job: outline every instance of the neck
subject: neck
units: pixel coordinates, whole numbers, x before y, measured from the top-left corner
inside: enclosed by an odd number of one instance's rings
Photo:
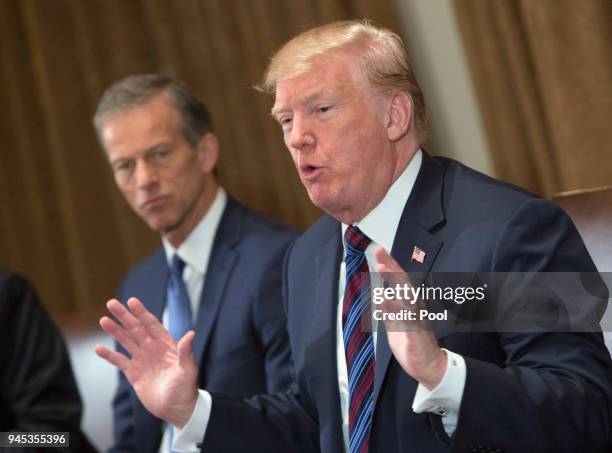
[[[216,196],[218,189],[218,184],[213,177],[206,185],[201,195],[195,203],[176,227],[168,230],[163,233],[164,238],[176,249],[182,244],[208,212]]]

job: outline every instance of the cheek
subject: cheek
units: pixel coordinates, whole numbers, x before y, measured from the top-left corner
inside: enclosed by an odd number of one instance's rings
[[[349,190],[353,190],[357,187],[363,187],[376,171],[379,163],[377,148],[374,142],[364,134],[359,134],[352,140],[346,140],[343,144],[343,152],[335,157],[339,166],[338,168],[339,178]]]
[[[137,207],[137,191],[132,189],[126,188],[119,186],[119,189],[123,196],[127,201],[129,204],[135,208]]]
[[[180,196],[184,191],[189,190],[190,187],[196,185],[202,172],[198,164],[198,160],[194,159],[195,160],[185,160],[168,169],[168,170],[160,180],[161,187],[172,191]]]
[[[200,168],[192,165],[184,168],[165,180],[166,190],[172,192],[178,205],[183,206],[183,207],[192,204],[195,199],[200,196],[206,185],[206,177]]]
[[[290,151],[290,155],[293,162],[296,168],[296,170],[299,166],[299,160],[298,153],[294,151]]]

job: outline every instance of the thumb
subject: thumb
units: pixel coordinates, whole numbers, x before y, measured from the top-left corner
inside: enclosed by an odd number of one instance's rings
[[[412,284],[408,276],[394,258],[381,246],[377,246],[375,250],[375,257],[377,264],[377,271],[388,285],[405,284],[413,285]]]
[[[192,346],[195,336],[195,332],[192,330],[190,330],[179,340],[178,345],[179,365],[182,367],[195,366]]]
[[[395,260],[384,248],[380,246],[376,246],[375,251],[375,256],[377,263],[377,271],[382,273],[385,272],[403,272],[400,266]]]

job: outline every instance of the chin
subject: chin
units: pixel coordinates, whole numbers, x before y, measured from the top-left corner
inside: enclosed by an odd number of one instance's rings
[[[153,218],[148,217],[143,219],[150,229],[158,233],[162,234],[167,230],[172,228],[172,224],[165,219],[157,218],[159,217]]]
[[[326,213],[335,217],[334,213],[337,213],[337,208],[339,205],[339,196],[333,196],[332,194],[319,191],[309,191],[308,194],[311,201],[315,206],[326,212]]]

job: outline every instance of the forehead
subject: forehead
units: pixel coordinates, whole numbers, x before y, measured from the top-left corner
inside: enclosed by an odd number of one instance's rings
[[[127,109],[111,115],[102,121],[101,134],[102,139],[106,145],[110,145],[127,142],[136,143],[144,143],[157,137],[180,131],[181,123],[180,115],[165,94],[160,94],[142,104]]]
[[[279,80],[276,85],[275,102],[272,111],[273,115],[282,110],[300,104],[304,104],[322,97],[331,96],[347,96],[353,93],[358,87],[359,75],[354,64],[349,63],[345,58],[337,56],[317,56],[312,62],[310,70],[303,74],[296,76]]]

